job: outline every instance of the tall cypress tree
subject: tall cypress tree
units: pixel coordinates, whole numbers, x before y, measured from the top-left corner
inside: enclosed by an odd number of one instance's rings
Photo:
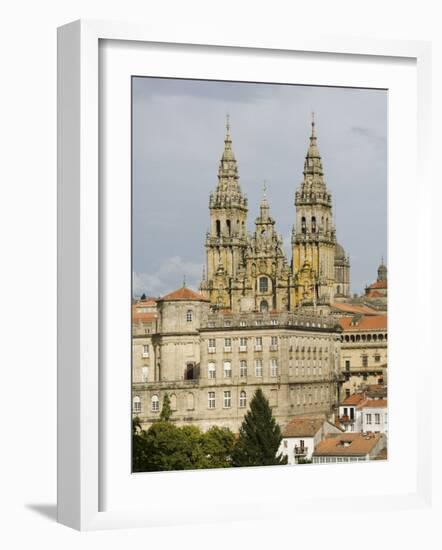
[[[281,429],[274,418],[268,401],[259,387],[250,403],[250,409],[245,416],[239,432],[239,437],[232,454],[232,462],[234,466],[254,466],[279,465],[287,463],[287,457],[277,453],[282,439]]]
[[[166,393],[164,397],[162,409],[160,415],[160,420],[165,421],[169,421],[172,415],[171,402],[168,394]]]

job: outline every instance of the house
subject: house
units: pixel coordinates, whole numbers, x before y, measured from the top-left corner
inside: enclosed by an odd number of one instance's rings
[[[332,433],[326,435],[324,439],[317,444],[312,455],[312,463],[338,463],[359,462],[377,459],[383,453],[387,444],[386,435],[379,433],[344,433],[338,434]]]
[[[287,424],[283,431],[283,438],[278,452],[288,457],[288,464],[292,465],[311,460],[314,448],[328,433],[342,433],[341,429],[328,421],[322,416],[296,416]]]

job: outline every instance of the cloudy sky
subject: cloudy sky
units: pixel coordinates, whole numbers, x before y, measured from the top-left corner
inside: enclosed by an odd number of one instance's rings
[[[278,232],[282,235],[289,261],[291,229],[295,219],[294,195],[302,180],[302,170],[310,133],[311,111],[315,112],[319,148],[322,156],[327,186],[333,197],[333,207],[338,239],[350,256],[352,292],[361,292],[365,285],[375,280],[380,259],[387,256],[387,92],[382,90],[300,86],[290,85],[186,80],[137,77],[133,81],[133,288],[135,295],[145,294],[158,296],[181,286],[185,275],[187,286],[197,289],[205,261],[204,240],[209,225],[208,194],[216,187],[218,165],[223,149],[226,113],[230,115],[233,149],[237,159],[241,186],[249,201],[248,225],[252,232],[262,192],[263,180],[267,180],[267,195]]]

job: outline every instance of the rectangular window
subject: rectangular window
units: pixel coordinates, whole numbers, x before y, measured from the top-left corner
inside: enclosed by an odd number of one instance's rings
[[[187,322],[191,322],[193,318],[193,314],[192,310],[187,310],[186,317]]]
[[[211,379],[215,379],[216,377],[216,367],[215,363],[209,363],[208,368],[208,378]]]
[[[231,391],[224,391],[224,408],[231,408]]]
[[[245,320],[242,320],[239,322],[239,326],[243,327],[246,326],[246,322]]]
[[[144,347],[143,348],[142,357],[145,358],[149,357],[149,346],[150,345],[146,344],[142,346]]]
[[[208,392],[208,408],[210,409],[214,409],[215,407],[215,392],[211,391],[212,392]]]
[[[210,338],[209,340],[208,338],[208,352],[211,353],[215,353],[216,351],[216,341],[214,338]]]
[[[278,325],[279,323],[278,319],[272,319],[271,322],[272,325]]]
[[[224,362],[224,378],[231,378],[232,374],[232,370],[231,363],[229,362]]]
[[[380,424],[380,414],[376,413],[375,416],[375,424]]]
[[[362,358],[362,365],[363,367],[367,367],[368,365],[368,357],[367,355],[363,355]]]
[[[268,281],[267,277],[260,277],[259,282],[259,291],[262,293],[268,292]]]
[[[255,340],[255,350],[258,351],[262,350],[262,337],[256,337]]]
[[[366,414],[366,422],[367,424],[371,424],[372,422],[372,415],[370,414]]]
[[[231,338],[225,338],[224,341],[224,351],[226,352],[230,352],[232,348],[231,345]]]
[[[348,371],[350,370],[350,360],[345,360],[345,370]]]
[[[262,369],[262,360],[258,359],[256,360],[255,361],[255,375],[258,377],[262,377],[263,374]]]
[[[240,377],[247,377],[247,364],[245,360],[241,360],[240,363]]]
[[[270,375],[271,377],[275,377],[278,376],[278,366],[277,359],[274,359],[274,358],[270,360]]]
[[[141,381],[144,383],[148,382],[148,368],[149,367],[146,366],[142,367],[141,377]]]
[[[380,362],[381,358],[380,354],[375,354],[374,358],[375,362]]]
[[[276,336],[272,336],[271,339],[271,345],[270,349],[274,351],[278,349],[278,337]]]
[[[245,337],[240,337],[240,341],[239,350],[240,352],[244,352],[247,351],[247,338]]]

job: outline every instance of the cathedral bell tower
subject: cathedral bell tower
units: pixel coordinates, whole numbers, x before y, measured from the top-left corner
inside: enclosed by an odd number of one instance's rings
[[[334,267],[336,240],[336,235],[332,212],[332,198],[326,187],[321,157],[318,148],[314,117],[312,114],[310,142],[305,159],[302,183],[295,196],[296,222],[292,231],[292,269],[295,283],[291,303],[297,305],[302,302],[306,304],[327,304],[333,301],[334,295]],[[303,291],[296,286],[302,282],[298,279],[302,279]]]
[[[215,191],[210,194],[209,206],[210,212],[210,229],[206,237],[207,273],[202,282],[200,288],[204,295],[209,298],[212,305],[221,308],[231,308],[231,292],[232,282],[243,264],[245,251],[247,246],[247,199],[243,194],[240,187],[237,163],[232,148],[229,119],[227,116],[224,148],[218,169],[218,183]]]

